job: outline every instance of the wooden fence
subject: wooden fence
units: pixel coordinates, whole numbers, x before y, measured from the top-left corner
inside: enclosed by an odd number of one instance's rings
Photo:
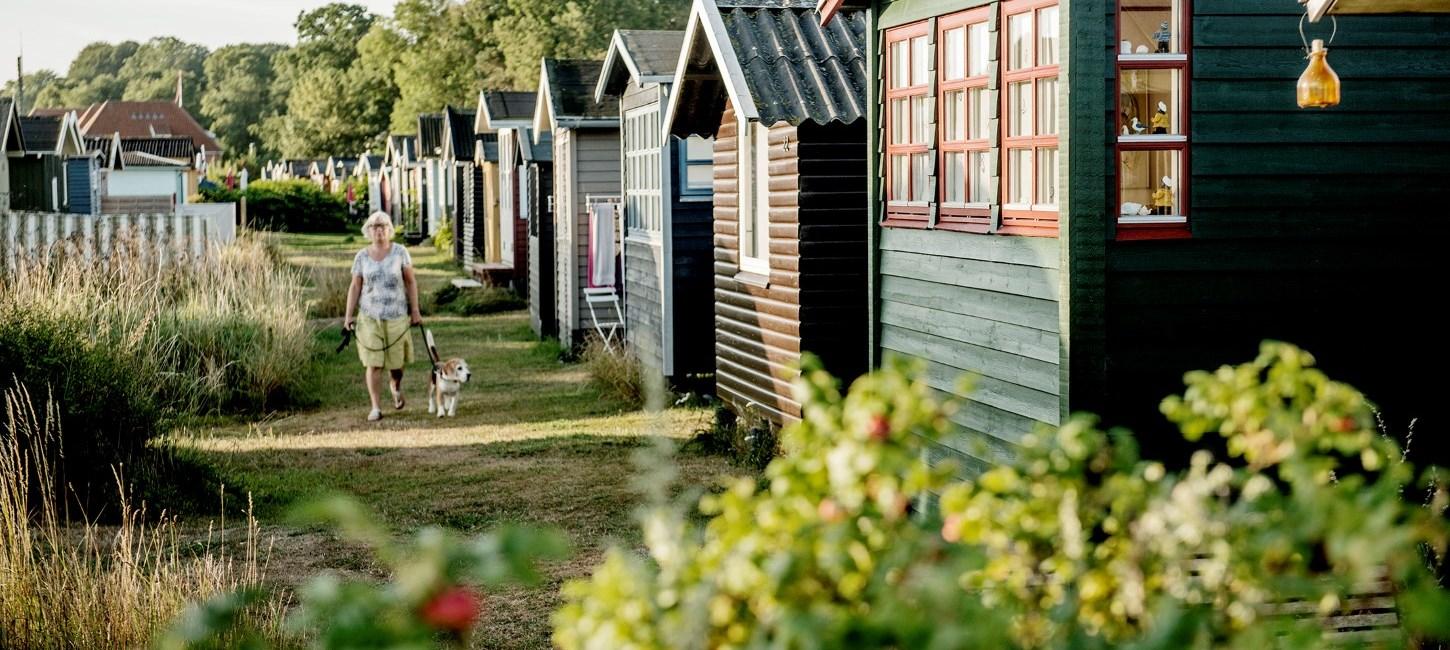
[[[99,215],[23,212],[0,212],[0,270],[11,271],[22,257],[52,256],[58,254],[81,255],[88,259],[105,259],[121,248],[131,249],[161,264],[184,260],[202,260],[213,246],[232,242],[236,239],[235,204],[181,204],[173,214]]]

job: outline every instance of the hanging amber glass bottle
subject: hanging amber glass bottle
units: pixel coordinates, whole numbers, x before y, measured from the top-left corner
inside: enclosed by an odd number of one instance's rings
[[[1297,93],[1298,105],[1302,108],[1325,108],[1338,105],[1340,101],[1340,79],[1327,62],[1327,50],[1322,39],[1315,39],[1312,43],[1308,66],[1299,79],[1297,85]]]

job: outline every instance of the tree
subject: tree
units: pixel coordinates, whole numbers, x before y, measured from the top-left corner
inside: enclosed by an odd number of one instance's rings
[[[409,133],[415,130],[417,116],[424,112],[436,112],[446,105],[474,105],[479,91],[485,88],[487,81],[481,71],[502,71],[498,64],[501,54],[492,38],[493,34],[488,28],[487,11],[499,3],[494,0],[476,0],[465,7],[442,0],[404,0],[395,7],[394,25],[406,46],[399,55],[394,71],[400,97],[392,109],[392,131]]]
[[[208,51],[204,46],[186,43],[173,37],[158,37],[145,42],[122,66],[117,77],[125,83],[124,100],[152,101],[173,99],[176,93],[178,71],[183,76],[184,106],[193,115],[199,114],[201,100],[206,87],[204,64]]]
[[[273,66],[273,57],[287,48],[282,44],[240,44],[222,47],[209,55],[204,62],[204,74],[207,80],[207,90],[201,100],[201,116],[210,121],[210,128],[229,152],[239,153],[246,151],[249,145],[258,141],[255,126],[267,115],[277,111],[270,90],[276,75]]]
[[[21,115],[26,115],[34,106],[49,107],[59,105],[53,102],[62,87],[64,79],[57,76],[52,70],[42,69],[24,74],[24,97],[21,98],[23,103],[17,107]],[[14,98],[18,89],[17,83],[13,80],[7,82],[0,91],[0,95]]]
[[[636,29],[680,29],[688,15],[689,2],[682,0],[576,0],[542,3],[531,0],[503,0],[501,16],[491,24],[502,54],[506,77],[513,87],[531,88],[537,80],[539,61],[541,57],[594,58],[603,56],[615,27],[626,26]]]

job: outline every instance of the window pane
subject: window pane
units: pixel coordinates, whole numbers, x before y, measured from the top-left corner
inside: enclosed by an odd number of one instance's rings
[[[1038,13],[1037,66],[1058,65],[1059,19],[1059,12],[1056,6],[1042,8]]]
[[[965,92],[961,91],[952,91],[945,94],[944,101],[944,125],[943,140],[949,142],[956,142],[964,140],[965,136],[966,114]]]
[[[890,84],[892,88],[901,88],[909,85],[910,60],[909,55],[909,43],[904,40],[892,44],[891,51],[892,72]]]
[[[905,201],[910,199],[907,189],[910,181],[909,155],[893,155],[891,159],[891,175],[890,200]]]
[[[960,203],[965,202],[966,179],[965,174],[966,154],[958,152],[950,152],[945,154],[944,189],[943,201],[947,203]]]
[[[1056,77],[1037,79],[1037,135],[1054,135],[1058,133],[1058,81]]]
[[[989,35],[986,23],[977,23],[969,26],[969,49],[967,58],[969,71],[969,76],[979,76],[989,74]]]
[[[1158,54],[1183,52],[1176,26],[1180,24],[1179,15],[1181,2],[1177,0],[1120,0],[1121,9],[1118,13],[1121,31],[1119,49],[1120,54]]]
[[[1014,70],[1032,67],[1032,31],[1033,13],[1024,13],[1009,16],[1008,37],[1008,70]]]
[[[689,164],[687,167],[687,187],[691,189],[710,189],[713,184],[713,169],[712,165],[706,164]]]
[[[924,85],[929,82],[928,73],[928,64],[933,58],[928,50],[928,42],[925,36],[912,38],[911,43],[912,50],[911,55],[911,84],[915,86]]]
[[[891,144],[905,144],[909,143],[908,130],[910,123],[910,116],[907,109],[908,99],[904,98],[892,99],[890,112],[891,128]]]
[[[1008,195],[1008,203],[1023,205],[1031,204],[1032,196],[1032,176],[1033,172],[1032,153],[1031,149],[1011,149],[1009,153],[1009,162],[1010,172],[1009,176],[1010,188]]]
[[[1180,72],[1176,70],[1121,70],[1120,75],[1120,104],[1119,127],[1121,135],[1182,135],[1179,112]]]
[[[1058,149],[1054,148],[1038,148],[1037,153],[1037,193],[1035,203],[1039,206],[1057,206],[1058,174]]]
[[[763,257],[768,254],[770,211],[770,179],[769,162],[770,156],[769,129],[756,124],[756,141],[755,146],[757,157],[755,163],[757,185],[755,186],[756,209],[754,213],[755,256]]]
[[[911,142],[915,144],[930,144],[932,140],[930,112],[931,105],[928,97],[923,95],[910,98],[912,107],[912,138]]]
[[[1008,88],[1009,96],[1009,118],[1008,132],[1010,136],[1032,136],[1032,81],[1027,81],[1011,83]]]
[[[1181,195],[1179,188],[1181,152],[1174,150],[1153,151],[1126,151],[1121,153],[1119,170],[1120,190],[1120,215],[1128,217],[1163,216],[1181,216]]]
[[[911,200],[916,201],[930,201],[928,184],[931,176],[931,156],[926,153],[912,154],[912,167]]]
[[[944,67],[945,78],[950,80],[961,79],[965,77],[965,60],[966,56],[965,43],[965,28],[955,28],[945,32],[943,49]]]
[[[968,118],[967,140],[985,140],[991,136],[992,114],[992,95],[984,88],[972,88],[968,93],[971,114]]]
[[[992,199],[989,195],[990,185],[990,152],[982,152],[971,152],[969,159],[970,169],[969,192],[969,200],[974,203],[990,203]]]

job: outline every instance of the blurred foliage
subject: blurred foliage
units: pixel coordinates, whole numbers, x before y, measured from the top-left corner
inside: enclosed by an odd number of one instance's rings
[[[399,541],[359,503],[346,497],[332,497],[304,504],[293,514],[299,522],[327,525],[352,542],[370,547],[378,561],[389,570],[390,580],[383,582],[343,577],[329,573],[310,578],[298,591],[299,604],[288,614],[286,629],[298,644],[318,648],[427,648],[445,645],[464,648],[487,610],[485,590],[511,584],[535,584],[541,579],[535,567],[539,561],[562,558],[568,553],[564,540],[556,533],[510,527],[465,540],[439,527],[423,528],[406,541]],[[189,607],[157,644],[162,650],[233,647],[245,638],[245,647],[262,648],[263,633],[246,629],[248,609],[264,603],[265,591],[250,590],[228,593]]]
[[[769,464],[763,479],[742,478],[697,503],[707,522],[697,525],[686,502],[652,507],[642,522],[648,558],[614,549],[590,579],[565,585],[566,604],[555,616],[555,642],[562,648],[918,647],[1031,648],[1317,648],[1325,645],[1319,617],[1342,612],[1358,586],[1386,576],[1403,597],[1397,600],[1407,638],[1389,637],[1379,645],[1394,647],[1450,636],[1450,596],[1437,584],[1432,566],[1445,550],[1447,492],[1403,461],[1395,443],[1375,432],[1371,407],[1360,393],[1323,375],[1308,354],[1289,345],[1268,343],[1252,363],[1189,374],[1185,394],[1165,401],[1162,410],[1190,441],[1212,434],[1224,437],[1231,455],[1220,460],[1201,450],[1181,472],[1141,458],[1129,433],[1099,431],[1090,418],[1076,417],[1058,430],[1025,437],[1017,457],[970,480],[956,479],[948,462],[928,463],[927,454],[948,431],[951,406],[937,403],[918,366],[894,360],[841,395],[833,379],[808,359],[797,388],[804,419],[782,432],[783,455]],[[1309,602],[1308,616],[1269,615],[1274,603]]]

